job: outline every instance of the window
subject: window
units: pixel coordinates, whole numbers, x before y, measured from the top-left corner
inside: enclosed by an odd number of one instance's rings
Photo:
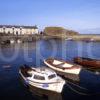
[[[34,79],[41,80],[45,80],[45,77],[37,75],[34,75]]]
[[[4,26],[3,29],[4,34],[6,29]]]
[[[16,28],[12,27],[12,32],[14,35],[14,29]]]
[[[16,35],[18,35],[18,31],[16,31]]]
[[[8,31],[8,34],[10,34],[10,31]]]
[[[57,77],[55,76],[57,75],[53,74],[47,77],[50,79]]]
[[[27,78],[28,77],[32,77],[32,74],[30,73],[26,73]]]
[[[22,27],[20,27],[20,34],[22,34]]]

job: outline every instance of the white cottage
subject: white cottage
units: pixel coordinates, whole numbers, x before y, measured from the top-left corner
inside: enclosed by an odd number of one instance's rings
[[[18,35],[22,35],[29,34],[27,35],[34,34],[38,34],[39,33],[38,30],[37,26],[23,26],[9,25],[0,25],[0,33],[3,34],[1,33],[10,34]]]

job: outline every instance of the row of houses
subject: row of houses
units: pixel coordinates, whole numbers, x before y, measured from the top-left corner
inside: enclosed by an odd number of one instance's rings
[[[39,33],[38,28],[37,26],[24,26],[10,25],[0,25],[0,34],[8,34],[19,35],[23,35],[28,34],[26,35],[34,34],[38,34]]]

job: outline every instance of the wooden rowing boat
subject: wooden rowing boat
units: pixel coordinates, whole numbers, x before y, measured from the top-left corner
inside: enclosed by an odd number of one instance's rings
[[[78,76],[82,68],[81,66],[71,63],[61,60],[58,60],[53,58],[49,58],[45,60],[44,59],[44,63],[49,67],[54,70],[60,75],[65,77],[66,78],[70,79],[74,81],[79,81],[79,77]]]
[[[79,57],[75,57],[74,59],[74,63],[81,65],[85,68],[88,69],[95,70],[99,70],[100,68],[100,60],[89,58]]]

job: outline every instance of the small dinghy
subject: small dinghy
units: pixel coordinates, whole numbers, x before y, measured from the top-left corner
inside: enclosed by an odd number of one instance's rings
[[[88,69],[96,71],[96,70],[100,70],[100,60],[88,58],[80,57],[75,57],[74,59],[74,63],[81,65],[85,68]]]
[[[32,92],[37,94],[38,95],[48,95],[52,92],[53,93],[61,93],[63,89],[64,83],[65,85],[65,80],[58,76],[57,75],[54,71],[46,67],[37,68],[22,66],[21,68],[20,66],[19,73],[21,77],[21,78],[25,84],[26,85],[28,86],[31,91]]]
[[[44,63],[49,67],[54,70],[60,75],[61,75],[70,80],[77,81],[79,81],[79,76],[78,76],[82,68],[80,67],[82,66],[77,65],[67,62],[64,61],[51,58],[47,58],[49,59],[44,60]]]

